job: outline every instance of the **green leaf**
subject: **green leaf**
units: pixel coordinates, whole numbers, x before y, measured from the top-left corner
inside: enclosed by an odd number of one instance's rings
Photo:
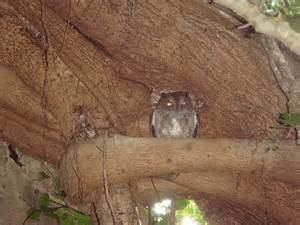
[[[50,199],[48,193],[43,193],[45,194],[42,194],[39,200],[39,205],[40,209],[47,209],[49,205],[50,201]]]
[[[34,220],[40,219],[39,218],[40,216],[42,211],[39,209],[31,209],[28,214],[28,218]]]
[[[292,127],[300,124],[300,113],[285,113],[280,115],[280,123],[285,126],[288,127]]]
[[[192,218],[200,224],[207,225],[207,223],[204,217],[199,209],[197,205],[193,200],[183,199],[184,200],[188,203],[185,208],[176,211],[176,221],[182,221],[183,218],[188,217]]]
[[[300,33],[300,15],[295,15],[297,16],[288,16],[287,15],[286,20],[289,24],[293,30],[299,33]]]
[[[57,210],[58,219],[59,217],[60,224],[65,225],[86,225],[92,225],[92,221],[91,217],[84,214],[80,212],[77,212],[73,210],[65,208],[64,208]]]
[[[157,224],[162,225],[168,225],[168,217],[169,216],[165,215],[161,218],[164,218]]]
[[[51,177],[43,171],[40,171],[38,175],[39,175],[39,178],[37,179],[42,180],[47,179]]]
[[[81,214],[77,212],[75,212],[73,216],[74,216],[74,221],[77,222],[78,225],[92,225],[92,222],[91,217],[88,216],[84,214]]]
[[[185,199],[181,199],[183,200],[176,200],[176,210],[181,210],[185,208],[189,203],[189,201]]]
[[[63,211],[59,210],[62,212],[58,213],[58,215],[59,223],[63,225],[72,225],[75,223],[73,223],[71,215],[68,214],[68,212]]]

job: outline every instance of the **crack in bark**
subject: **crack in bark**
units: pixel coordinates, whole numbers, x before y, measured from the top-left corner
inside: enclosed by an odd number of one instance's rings
[[[128,78],[123,77],[119,77],[119,79],[131,82],[135,84],[137,84],[143,86],[149,93],[150,95],[153,91],[153,88],[149,87],[144,83],[140,81]]]
[[[87,35],[80,30],[80,28],[79,28],[74,24],[63,19],[64,22],[69,23],[72,27],[73,28],[80,34],[88,41],[93,44],[96,49],[97,49],[101,52],[105,54],[104,55],[108,58],[112,59],[113,57],[113,55],[109,52],[105,46],[98,41]]]

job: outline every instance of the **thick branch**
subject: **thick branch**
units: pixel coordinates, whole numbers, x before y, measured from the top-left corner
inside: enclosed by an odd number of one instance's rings
[[[290,142],[271,143],[270,141],[260,142],[241,140],[228,140],[224,139],[212,140],[198,140],[192,139],[182,140],[142,138],[134,138],[116,137],[107,139],[99,139],[92,143],[86,143],[73,147],[65,157],[61,165],[62,173],[66,191],[74,198],[79,192],[83,196],[96,189],[103,183],[102,176],[102,156],[101,149],[107,148],[107,171],[110,183],[128,182],[131,179],[149,176],[158,176],[173,173],[198,171],[203,172],[208,171],[213,174],[216,172],[219,178],[219,171],[237,174],[251,174],[257,177],[265,177],[270,180],[275,180],[284,182],[293,185],[299,186],[300,182],[300,153],[295,145]]]

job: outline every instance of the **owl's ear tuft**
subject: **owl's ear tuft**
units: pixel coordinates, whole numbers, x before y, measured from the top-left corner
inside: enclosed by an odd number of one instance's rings
[[[151,94],[151,96],[152,106],[156,106],[161,96],[160,93],[159,93],[155,91],[154,90]]]

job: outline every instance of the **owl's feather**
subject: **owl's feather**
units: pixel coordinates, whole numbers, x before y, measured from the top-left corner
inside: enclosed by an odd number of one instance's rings
[[[195,127],[193,135],[194,139],[197,135],[198,131],[200,122],[200,118],[198,113],[196,113],[195,116]]]
[[[155,114],[155,112],[151,112],[150,117],[150,132],[153,137],[156,137],[154,126]]]

